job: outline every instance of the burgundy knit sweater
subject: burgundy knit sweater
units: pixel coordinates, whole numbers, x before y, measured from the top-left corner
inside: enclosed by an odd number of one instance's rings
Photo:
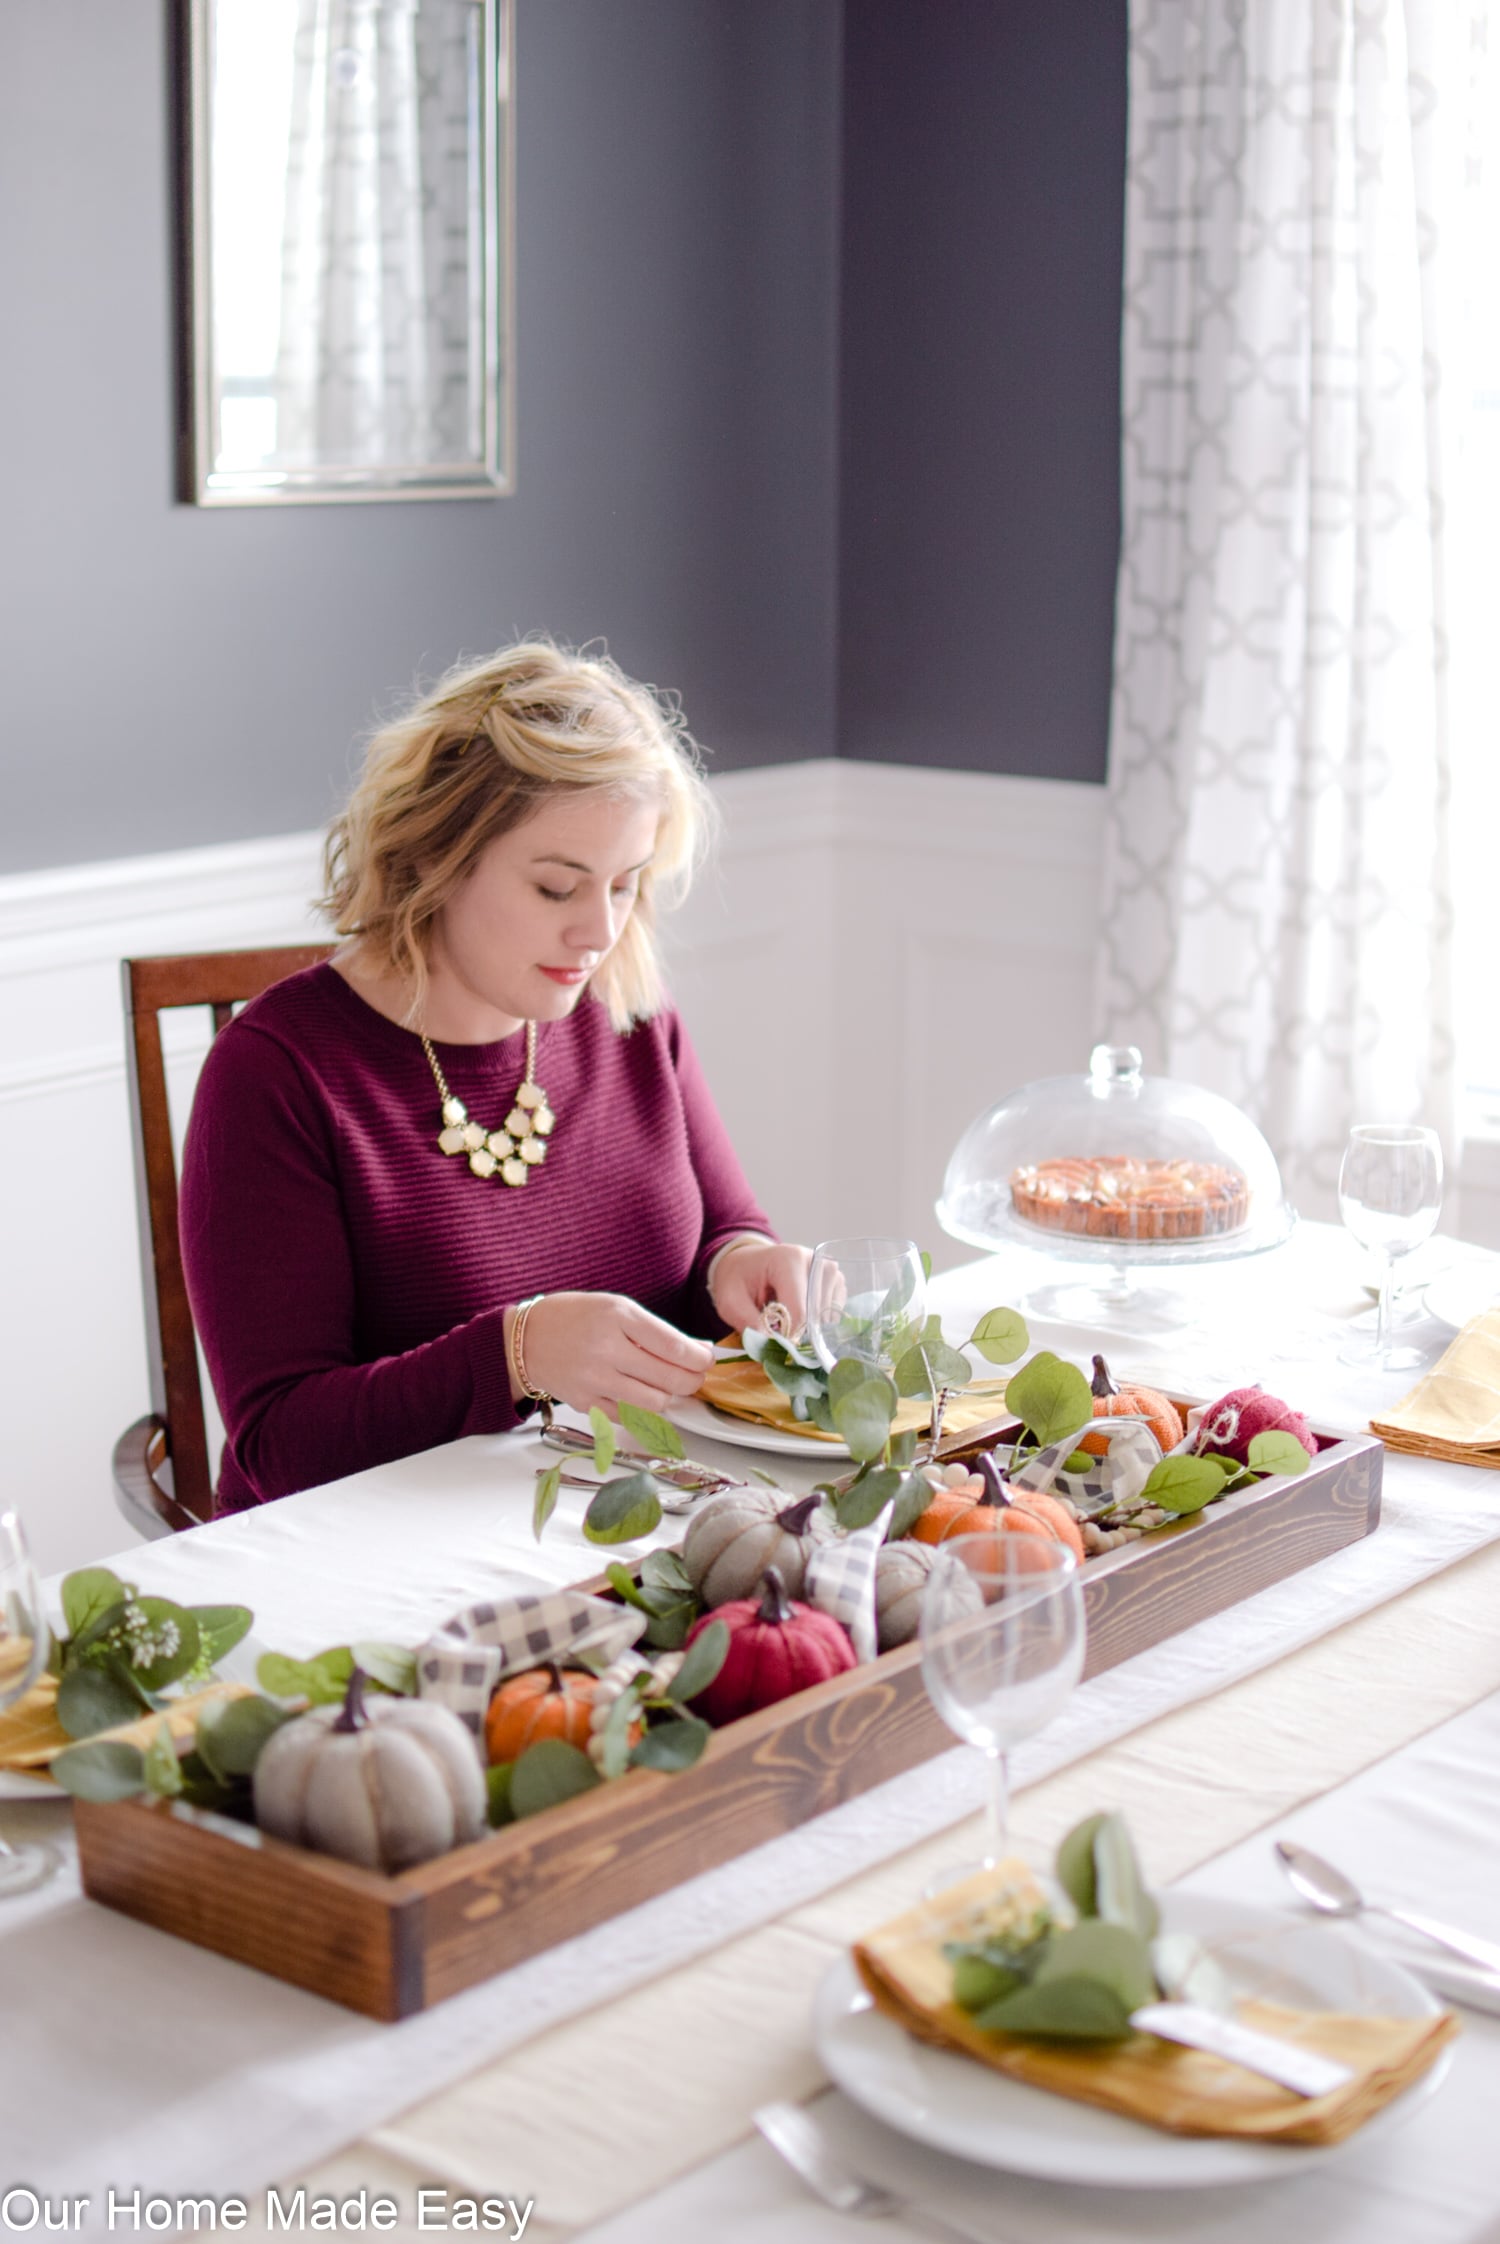
[[[440,1153],[440,1100],[418,1037],[377,1013],[326,963],[289,978],[253,1002],[217,1037],[203,1068],[184,1148],[179,1225],[193,1312],[228,1435],[216,1501],[223,1514],[458,1438],[514,1426],[501,1322],[505,1306],[536,1292],[576,1289],[624,1293],[689,1333],[717,1336],[703,1275],[716,1249],[738,1231],[770,1229],[741,1172],[678,1016],[668,1011],[620,1036],[587,996],[567,1020],[539,1025],[537,1075],[557,1119],[546,1159],[521,1189],[474,1177],[463,1158]],[[524,1072],[524,1030],[492,1046],[436,1046],[450,1088],[489,1129],[501,1128]]]

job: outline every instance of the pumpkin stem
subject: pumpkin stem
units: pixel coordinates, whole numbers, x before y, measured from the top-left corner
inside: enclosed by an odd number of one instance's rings
[[[799,1537],[805,1530],[814,1514],[821,1506],[823,1500],[820,1494],[815,1492],[785,1508],[777,1516],[777,1524],[784,1532]]]
[[[786,1594],[784,1581],[777,1567],[767,1566],[762,1577],[764,1593],[757,1618],[768,1624],[783,1625],[794,1619],[794,1609]]]
[[[365,1671],[356,1665],[352,1670],[347,1686],[343,1708],[332,1726],[335,1731],[348,1734],[369,1726],[370,1716],[364,1702]]]
[[[1011,1499],[1006,1491],[1004,1480],[991,1452],[983,1451],[976,1461],[978,1474],[984,1484],[984,1492],[979,1502],[1001,1509],[1010,1508]]]
[[[1091,1392],[1096,1399],[1106,1399],[1119,1394],[1121,1390],[1113,1378],[1103,1355],[1096,1353],[1093,1357],[1094,1374],[1091,1383]]]

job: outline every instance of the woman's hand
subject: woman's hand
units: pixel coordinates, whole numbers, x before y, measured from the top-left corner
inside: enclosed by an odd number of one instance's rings
[[[757,1328],[762,1314],[770,1302],[779,1301],[790,1314],[792,1332],[800,1330],[806,1318],[806,1287],[812,1252],[804,1247],[749,1238],[733,1243],[719,1255],[713,1267],[711,1298],[727,1329]]]
[[[528,1385],[585,1414],[595,1405],[615,1419],[622,1400],[659,1413],[674,1400],[694,1393],[714,1360],[712,1344],[688,1337],[624,1295],[561,1291],[539,1299],[528,1313],[523,1336],[524,1366]],[[508,1346],[514,1311],[504,1319]]]

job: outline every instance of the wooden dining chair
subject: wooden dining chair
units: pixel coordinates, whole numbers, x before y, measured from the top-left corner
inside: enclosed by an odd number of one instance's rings
[[[188,1007],[210,1008],[215,1036],[228,1024],[236,1009],[274,983],[329,957],[332,946],[317,945],[124,960],[121,966],[151,1402],[153,1408],[121,1434],[112,1454],[117,1505],[140,1534],[153,1539],[199,1524],[212,1516],[213,1489],[196,1345],[178,1234],[178,1189],[160,1014]]]

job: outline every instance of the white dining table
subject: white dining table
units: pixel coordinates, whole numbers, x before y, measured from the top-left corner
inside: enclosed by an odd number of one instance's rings
[[[880,2164],[869,2123],[827,2085],[809,2025],[815,1987],[853,1937],[901,1909],[956,1846],[954,1827],[975,1811],[980,1772],[957,1750],[790,1835],[398,2027],[382,2027],[81,1900],[71,1859],[54,1883],[0,1911],[0,1977],[8,2029],[0,2056],[0,2234],[7,2187],[89,2199],[88,2224],[102,2229],[108,2190],[246,2200],[246,2233],[275,2232],[273,2203],[344,2207],[343,2223],[389,2194],[399,2235],[426,2234],[472,2199],[523,2208],[531,2238],[837,2236],[852,2224],[816,2208],[750,2133],[753,2109],[772,2095],[808,2098],[872,2170]],[[1350,1866],[1500,1939],[1494,1788],[1475,1782],[1500,1735],[1500,1474],[1388,1455],[1383,1524],[1373,1537],[1082,1687],[1059,1722],[1020,1756],[1017,1836],[1039,1858],[1081,1813],[1124,1805],[1156,1883],[1185,1878],[1274,1903],[1264,1831],[1303,1827]],[[598,1570],[580,1523],[586,1496],[568,1490],[540,1544],[530,1532],[534,1472],[550,1456],[525,1432],[452,1445],[109,1560],[144,1586],[189,1602],[233,1598],[254,1608],[258,1642],[299,1655],[359,1636],[417,1642],[454,1610],[513,1581],[569,1583]],[[1035,1325],[1033,1340],[1069,1353],[1106,1345],[1117,1370],[1202,1394],[1258,1378],[1330,1429],[1356,1430],[1400,1391],[1336,1363],[1337,1342],[1368,1305],[1355,1252],[1335,1229],[1305,1225],[1275,1254],[1191,1273],[1175,1331]],[[1291,2219],[1305,2236],[1353,2237],[1336,2183],[1381,2210],[1369,2238],[1476,2244],[1500,2193],[1484,2128],[1465,2147],[1447,2118],[1500,2091],[1500,2024],[1470,2015],[1449,2084],[1370,2164],[1358,2145],[1317,2173],[1215,2200],[1213,2231],[1247,2244]],[[1196,2234],[1170,2192],[1103,2208],[1051,2183],[980,2177],[903,2142],[884,2148],[950,2216],[997,2240]],[[977,1314],[1057,1275],[1046,1257],[1014,1253],[950,1272],[933,1287],[950,1339],[962,1341]],[[1440,2143],[1445,2194],[1437,2226],[1403,2232],[1390,2209],[1428,2168]],[[40,1799],[0,1802],[3,1827],[37,1826],[68,1848],[67,1809]],[[743,1471],[743,1448],[693,1439],[695,1455]],[[761,1457],[790,1486],[809,1485],[816,1464]],[[1433,1357],[1450,1334],[1412,1324]],[[676,1541],[683,1523],[667,1518],[653,1541]]]

